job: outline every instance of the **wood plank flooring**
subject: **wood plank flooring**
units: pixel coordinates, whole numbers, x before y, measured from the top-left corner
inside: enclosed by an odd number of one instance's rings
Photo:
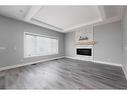
[[[125,78],[124,74],[121,67],[118,67],[100,64],[89,62],[76,60],[64,58],[61,59],[39,63],[35,65],[31,65],[23,67],[13,69],[0,72],[0,88],[3,89],[127,89],[127,82]],[[3,72],[6,75],[2,76]]]

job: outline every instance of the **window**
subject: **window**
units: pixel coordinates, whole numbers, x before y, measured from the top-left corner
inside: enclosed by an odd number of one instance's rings
[[[25,33],[24,42],[24,56],[27,57],[42,56],[49,55],[58,54],[58,39],[56,38],[51,37],[47,37],[42,35],[35,34]]]

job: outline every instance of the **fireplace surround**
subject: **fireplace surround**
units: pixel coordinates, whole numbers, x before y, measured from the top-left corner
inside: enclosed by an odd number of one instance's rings
[[[75,54],[76,58],[80,60],[91,61],[93,60],[93,45],[88,45],[90,46],[86,45],[80,45],[76,46],[75,50]]]

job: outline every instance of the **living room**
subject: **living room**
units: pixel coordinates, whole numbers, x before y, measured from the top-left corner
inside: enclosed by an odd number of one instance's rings
[[[94,5],[89,6],[83,5],[85,6],[70,5],[66,6],[62,5],[58,6],[44,5],[21,5],[13,6],[5,5],[0,7],[0,64],[0,88],[3,89],[127,89],[127,68],[126,64],[127,50],[127,42],[126,40],[127,30],[126,26],[127,22],[127,11],[126,6],[108,6],[100,5],[102,6]]]

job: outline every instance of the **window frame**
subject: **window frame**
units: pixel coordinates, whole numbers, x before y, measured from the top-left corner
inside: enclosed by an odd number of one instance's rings
[[[36,33],[24,32],[24,36],[23,34],[24,38],[24,42],[23,40],[24,50],[23,51],[24,55],[23,53],[24,56],[22,57],[26,58],[39,57],[47,56],[59,54],[59,41],[59,37],[48,36],[46,35]],[[36,55],[28,56],[25,54],[26,50],[25,52],[26,44],[26,34],[31,35],[42,37],[54,39],[58,40],[58,51],[57,49],[58,52],[53,54],[42,55],[40,54],[41,55]]]

